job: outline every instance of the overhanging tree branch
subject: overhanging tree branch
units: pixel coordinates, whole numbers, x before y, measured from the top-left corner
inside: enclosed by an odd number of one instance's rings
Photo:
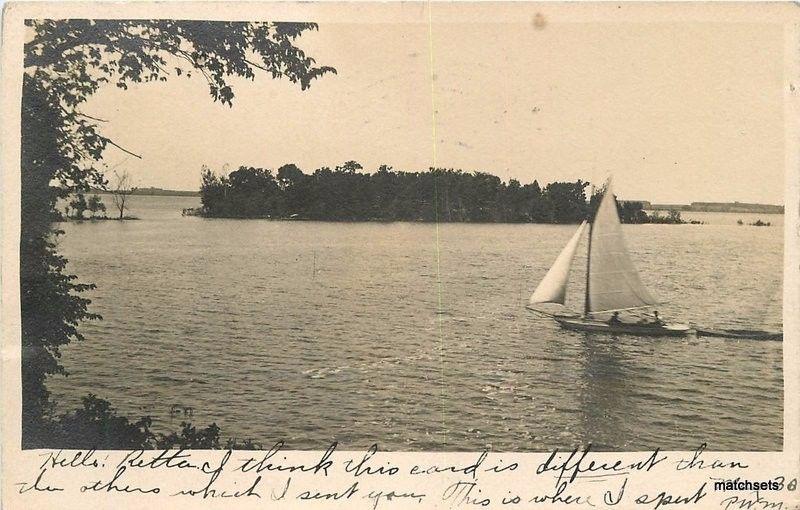
[[[132,152],[119,145],[109,138],[103,137],[103,138],[106,142],[107,143],[114,146],[120,150],[130,155],[139,159],[142,159],[142,156]]]

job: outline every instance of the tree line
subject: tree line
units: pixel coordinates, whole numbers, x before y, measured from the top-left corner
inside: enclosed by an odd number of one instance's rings
[[[334,168],[322,167],[307,175],[294,164],[283,165],[274,173],[269,169],[242,166],[228,175],[218,175],[206,166],[201,171],[201,215],[216,218],[263,218],[304,219],[326,221],[379,221],[545,223],[567,224],[582,222],[599,203],[600,189],[587,201],[589,183],[580,179],[573,182],[552,182],[542,187],[536,180],[524,185],[514,178],[505,183],[497,176],[484,172],[468,172],[458,169],[433,168],[425,172],[397,171],[383,164],[373,173],[364,173],[362,165],[353,160]],[[626,223],[680,222],[679,214],[670,221],[646,214],[641,202],[617,201],[621,220]]]

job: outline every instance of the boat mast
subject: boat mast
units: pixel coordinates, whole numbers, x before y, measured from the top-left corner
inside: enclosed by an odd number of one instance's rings
[[[594,218],[592,217],[591,200],[594,193],[594,185],[591,185],[590,191],[589,210],[589,230],[587,248],[586,282],[585,288],[584,317],[588,317],[589,313],[590,299],[589,295],[590,289],[590,282],[591,252],[592,232],[593,228]]]

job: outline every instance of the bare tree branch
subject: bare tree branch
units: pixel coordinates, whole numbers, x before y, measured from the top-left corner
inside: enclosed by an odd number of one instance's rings
[[[142,156],[134,153],[122,147],[109,138],[103,137],[104,140],[108,143],[116,147],[122,151],[126,153],[139,159],[142,159]]]
[[[91,116],[82,112],[76,110],[75,113],[78,115],[100,122],[110,122],[107,120]]]

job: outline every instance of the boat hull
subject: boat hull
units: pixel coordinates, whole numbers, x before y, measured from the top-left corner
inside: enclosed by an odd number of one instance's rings
[[[555,316],[554,319],[562,328],[577,331],[594,332],[610,334],[625,334],[641,336],[671,336],[680,337],[690,335],[696,331],[689,326],[681,324],[666,324],[662,325],[648,324],[636,324],[630,323],[610,324],[604,321],[575,317]]]

